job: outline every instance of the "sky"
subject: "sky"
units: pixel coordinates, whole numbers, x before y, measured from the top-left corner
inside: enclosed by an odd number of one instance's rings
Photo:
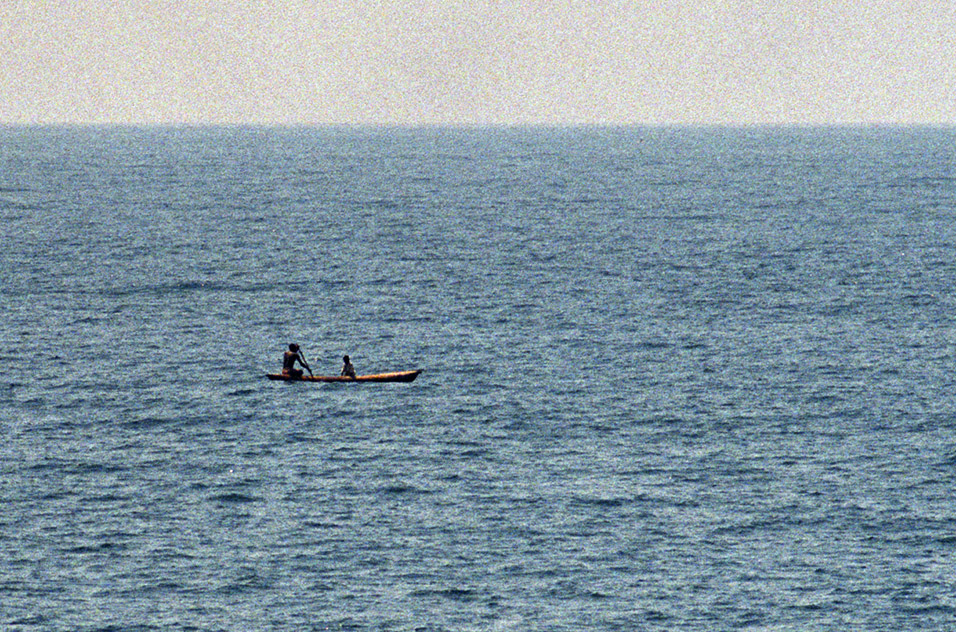
[[[487,125],[850,124],[956,124],[956,3],[952,0],[784,0],[528,1],[390,0],[221,0],[0,0],[0,124],[23,124]]]

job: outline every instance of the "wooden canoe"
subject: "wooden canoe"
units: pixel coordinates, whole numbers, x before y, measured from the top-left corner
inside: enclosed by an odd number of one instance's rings
[[[295,377],[284,374],[266,374],[270,380],[319,382],[343,382],[347,383],[358,382],[413,382],[422,371],[420,370],[414,370],[367,375],[359,375],[354,378],[342,376],[338,376],[304,375],[300,377]]]

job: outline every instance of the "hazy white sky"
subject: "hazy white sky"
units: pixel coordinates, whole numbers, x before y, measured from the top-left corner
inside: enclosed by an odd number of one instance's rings
[[[529,1],[387,0],[209,0],[0,0],[0,123],[36,123],[493,124],[664,123],[956,123],[956,0],[781,0]]]

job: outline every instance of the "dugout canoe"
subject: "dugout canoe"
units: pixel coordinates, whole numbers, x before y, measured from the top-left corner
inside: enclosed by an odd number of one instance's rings
[[[354,378],[341,376],[304,375],[300,377],[295,377],[284,374],[266,374],[270,380],[293,381],[320,382],[343,382],[347,383],[358,382],[413,382],[423,370],[414,370],[412,371],[404,371],[366,375],[359,375]]]

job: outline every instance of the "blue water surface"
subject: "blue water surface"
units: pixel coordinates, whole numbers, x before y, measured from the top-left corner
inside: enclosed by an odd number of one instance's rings
[[[956,311],[956,130],[949,128],[151,128],[13,127],[0,129],[0,501],[0,628],[12,630],[522,630],[945,630],[956,625]],[[300,343],[315,373],[336,373],[347,353],[361,373],[424,368],[412,384],[340,385],[269,382],[289,342]]]

